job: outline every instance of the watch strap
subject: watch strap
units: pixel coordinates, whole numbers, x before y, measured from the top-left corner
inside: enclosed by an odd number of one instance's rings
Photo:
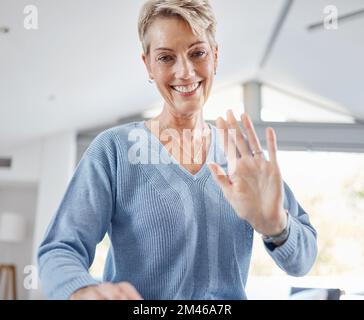
[[[282,242],[288,239],[289,234],[290,230],[291,220],[288,210],[285,210],[287,214],[287,224],[283,231],[280,233],[276,235],[272,236],[268,236],[262,235],[262,238],[265,243],[271,243]]]

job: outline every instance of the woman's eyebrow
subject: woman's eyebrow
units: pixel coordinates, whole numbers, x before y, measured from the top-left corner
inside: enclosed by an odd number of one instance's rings
[[[189,46],[189,48],[190,48],[197,45],[207,43],[204,41],[198,41],[194,43]]]
[[[153,51],[160,51],[158,50],[167,51],[173,51],[175,50],[168,48],[164,47],[161,47],[157,48]],[[197,45],[207,43],[204,41],[198,41],[194,43],[189,46],[188,49],[190,49],[192,47]]]

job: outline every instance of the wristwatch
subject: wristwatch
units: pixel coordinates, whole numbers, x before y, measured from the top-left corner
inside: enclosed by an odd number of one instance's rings
[[[284,230],[280,233],[276,235],[272,236],[268,236],[262,235],[262,238],[265,243],[273,243],[284,242],[288,238],[290,230],[290,220],[291,222],[290,216],[287,209],[285,209],[285,210],[287,214],[287,224]]]

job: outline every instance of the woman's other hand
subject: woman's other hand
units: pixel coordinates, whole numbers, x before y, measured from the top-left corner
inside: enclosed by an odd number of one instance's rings
[[[133,285],[127,282],[122,282],[118,283],[103,283],[99,285],[85,287],[80,289],[75,292],[70,296],[70,300],[143,300],[138,292]]]
[[[268,236],[276,235],[283,231],[287,223],[287,215],[283,207],[283,183],[279,167],[277,161],[277,149],[276,136],[273,128],[266,128],[266,135],[269,156],[269,160],[266,159],[254,129],[253,124],[248,116],[244,114],[240,116],[247,137],[245,138],[231,110],[227,111],[227,121],[221,118],[217,119],[216,123],[219,133],[223,136],[224,146],[224,151],[227,158],[229,175],[226,175],[223,169],[215,163],[210,163],[209,167],[215,180],[221,188],[225,196],[241,219],[246,219],[258,233]]]

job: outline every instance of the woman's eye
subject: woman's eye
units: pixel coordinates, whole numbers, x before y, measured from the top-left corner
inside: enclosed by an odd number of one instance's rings
[[[173,59],[173,57],[169,55],[165,56],[162,56],[158,58],[159,61],[167,63],[167,62],[171,62]]]
[[[192,56],[198,58],[198,57],[202,57],[207,53],[204,51],[197,51],[193,53]]]

